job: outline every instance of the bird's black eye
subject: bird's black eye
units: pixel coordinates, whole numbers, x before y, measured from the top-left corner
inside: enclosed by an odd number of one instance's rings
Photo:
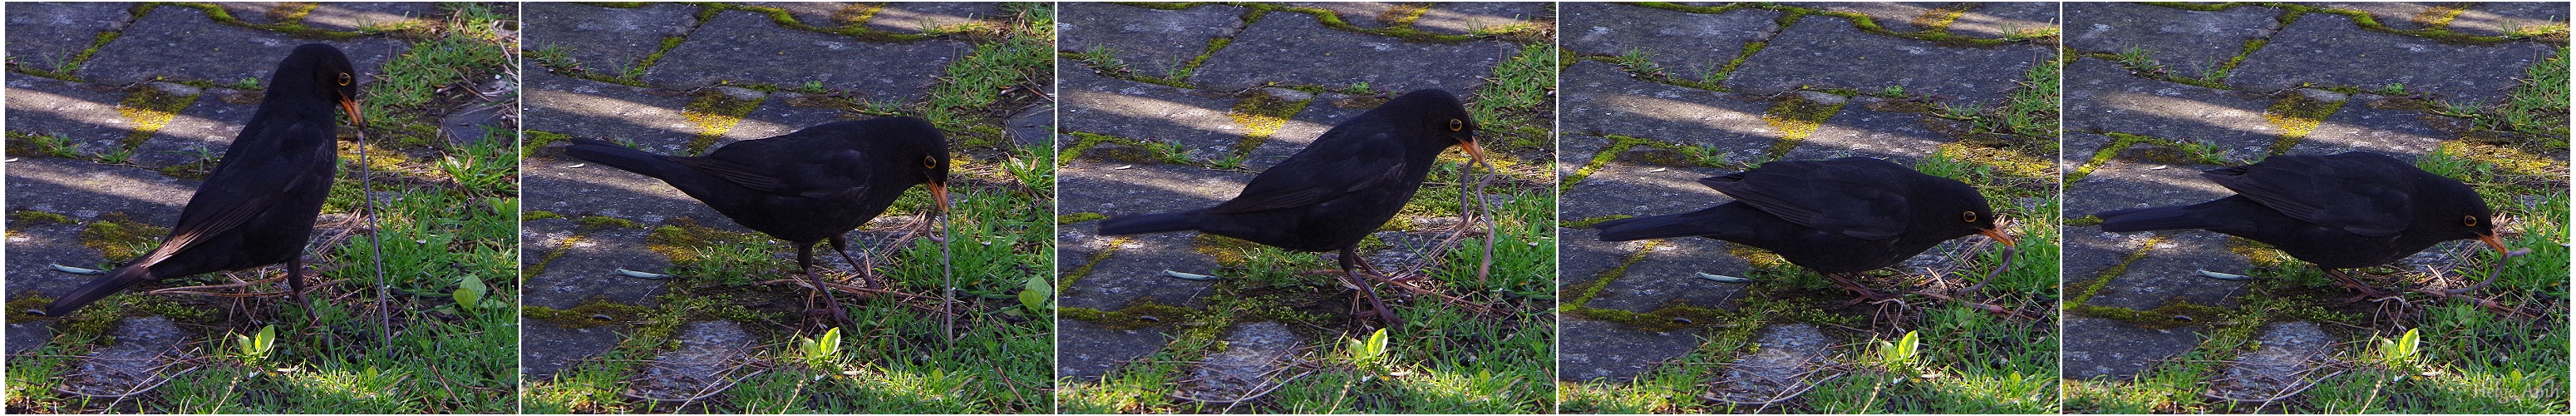
[[[1464,126],[1463,121],[1458,119],[1451,119],[1447,128],[1451,131],[1462,131]]]
[[[923,167],[927,169],[936,169],[938,166],[938,162],[936,158],[931,156],[926,156],[923,160]]]
[[[2479,223],[2479,219],[2473,215],[2463,216],[2463,226],[2476,227]]]
[[[1978,213],[1973,211],[1962,211],[1962,218],[1963,222],[1977,222],[1980,217]]]
[[[337,85],[344,86],[349,86],[352,82],[352,75],[348,73],[339,73],[337,79]]]

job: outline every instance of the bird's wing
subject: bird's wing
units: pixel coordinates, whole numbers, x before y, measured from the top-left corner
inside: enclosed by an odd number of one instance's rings
[[[2203,173],[2204,177],[2268,207],[2294,218],[2367,236],[2383,236],[2406,230],[2413,212],[2413,205],[2405,193],[2393,186],[2392,182],[2408,179],[2403,176],[2386,174],[2368,166],[2315,156],[2274,156],[2258,164],[2208,170]]]
[[[865,157],[858,149],[817,147],[815,141],[797,142],[795,146],[784,145],[765,139],[732,143],[705,157],[673,158],[692,169],[740,186],[770,194],[821,198],[840,193],[867,183],[871,173],[865,166]]]
[[[1329,141],[1330,137],[1319,138],[1315,144],[1284,162],[1254,177],[1238,196],[1209,209],[1210,213],[1239,213],[1309,206],[1333,200],[1395,180],[1404,174],[1404,149],[1390,133],[1380,132],[1357,140]]]
[[[291,190],[312,186],[329,186],[330,177],[315,178],[300,171],[268,168],[264,166],[240,165],[239,169],[217,169],[197,191],[173,228],[173,233],[141,262],[157,261],[190,248],[208,237],[227,233],[272,207]],[[278,134],[328,136],[328,132],[309,124],[296,123],[282,126]],[[237,140],[235,146],[255,146],[259,143],[276,143],[276,140]],[[280,152],[288,150],[276,149],[257,152]]]
[[[1890,176],[1890,171],[1866,166],[1825,161],[1788,161],[1767,163],[1750,171],[1701,179],[1700,183],[1792,223],[1839,233],[1862,239],[1882,239],[1896,236],[1904,231],[1912,209],[1900,188],[1907,178]]]

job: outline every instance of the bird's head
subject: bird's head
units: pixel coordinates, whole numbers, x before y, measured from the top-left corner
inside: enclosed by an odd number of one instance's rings
[[[1414,120],[1424,124],[1415,127],[1433,133],[1428,136],[1441,138],[1441,146],[1459,146],[1479,165],[1485,165],[1484,152],[1475,137],[1480,127],[1458,97],[1442,89],[1424,89],[1411,92],[1390,100],[1378,108],[1417,116],[1403,119]]]
[[[1973,232],[1985,235],[2006,246],[2012,246],[2016,244],[2015,240],[1999,228],[2000,220],[1999,216],[1989,207],[1980,204],[1970,209],[1963,210],[1959,213],[1960,225],[1974,229]]]
[[[944,138],[934,125],[924,120],[908,117],[892,117],[881,120],[903,126],[887,130],[901,143],[896,153],[900,156],[899,162],[918,169],[917,174],[928,188],[939,210],[944,213],[949,209],[951,200],[947,191],[948,180],[951,168],[951,157]]]
[[[305,94],[335,103],[345,110],[352,125],[363,127],[363,118],[357,101],[359,74],[343,52],[337,48],[326,44],[315,43],[299,46],[279,65],[270,82],[270,94]]]

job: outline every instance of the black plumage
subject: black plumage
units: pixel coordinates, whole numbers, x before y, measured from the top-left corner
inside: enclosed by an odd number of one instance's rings
[[[1111,218],[1099,224],[1102,235],[1118,235],[1196,230],[1291,250],[1315,252],[1338,251],[1342,268],[1355,286],[1361,287],[1379,316],[1390,324],[1402,323],[1375,295],[1369,281],[1358,278],[1355,270],[1362,267],[1353,249],[1357,243],[1391,219],[1416,193],[1440,153],[1452,146],[1463,146],[1480,165],[1484,155],[1473,139],[1478,127],[1457,97],[1443,90],[1429,89],[1406,93],[1328,130],[1307,147],[1277,165],[1255,176],[1235,198],[1209,208]]]
[[[1933,176],[1879,159],[1853,157],[1820,161],[1774,161],[1744,172],[1702,179],[1698,182],[1737,200],[1690,213],[1629,218],[1596,224],[1601,241],[1618,241],[1699,236],[1733,242],[1772,251],[1792,263],[1813,270],[1870,300],[1885,297],[1853,281],[1858,273],[1894,265],[1944,241],[1981,233],[2009,246],[2014,241],[1995,227],[1997,218],[1981,194],[1968,185],[1955,180]]]
[[[293,50],[279,65],[257,110],[183,209],[171,233],[157,248],[50,303],[43,312],[58,317],[109,295],[148,281],[285,263],[292,298],[310,309],[303,295],[302,253],[333,181],[337,168],[335,107],[346,111],[351,124],[359,123],[357,73],[342,51],[327,44],[305,44]]]
[[[2270,244],[2295,258],[2317,265],[2340,283],[2374,297],[2388,295],[2337,270],[2391,263],[2441,242],[2464,239],[2480,239],[2501,253],[2507,249],[2494,234],[2492,212],[2473,189],[2456,180],[2430,173],[2398,159],[2374,153],[2352,152],[2332,155],[2277,155],[2251,165],[2206,170],[2201,176],[2239,194],[2193,205],[2118,210],[2096,214],[2104,231],[2119,232],[2202,229]]]
[[[942,212],[949,204],[945,189],[950,160],[942,134],[926,120],[908,117],[889,117],[823,124],[780,136],[732,143],[703,156],[662,156],[597,140],[575,138],[565,152],[568,156],[660,179],[743,226],[798,246],[798,263],[825,298],[833,321],[847,325],[846,313],[812,269],[811,254],[816,243],[827,242],[847,260],[845,235],[881,214],[914,185],[927,185]],[[853,268],[865,269],[852,260]]]

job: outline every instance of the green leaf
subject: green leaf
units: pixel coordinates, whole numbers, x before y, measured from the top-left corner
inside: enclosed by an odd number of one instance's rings
[[[1023,306],[1034,312],[1044,312],[1049,310],[1053,299],[1053,287],[1047,280],[1038,276],[1033,276],[1024,283],[1024,289],[1018,293],[1018,297]]]

